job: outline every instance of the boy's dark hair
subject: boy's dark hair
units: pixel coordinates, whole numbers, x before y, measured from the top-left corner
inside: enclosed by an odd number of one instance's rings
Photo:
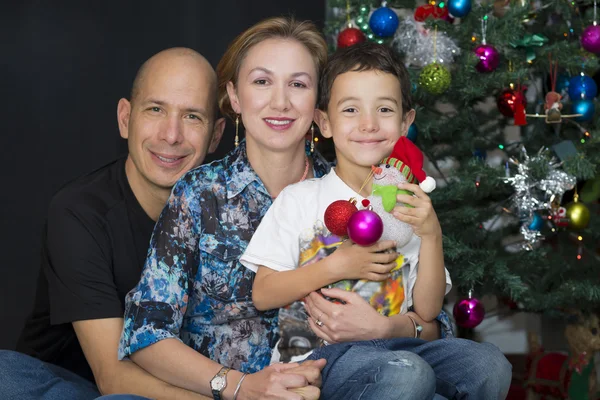
[[[398,53],[388,46],[367,41],[347,47],[339,49],[330,57],[320,80],[319,101],[318,105],[319,109],[326,111],[330,100],[332,87],[335,80],[341,74],[352,71],[356,72],[367,71],[379,71],[396,76],[400,83],[403,115],[405,115],[412,109],[411,88],[411,84],[409,74]]]

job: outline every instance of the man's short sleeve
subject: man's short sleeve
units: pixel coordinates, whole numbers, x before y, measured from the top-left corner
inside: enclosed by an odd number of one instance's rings
[[[73,321],[117,317],[122,317],[123,312],[122,305],[113,277],[110,250],[110,242],[103,218],[92,210],[79,209],[75,211],[57,201],[53,201],[50,207],[45,235],[45,247],[43,256],[47,257],[47,261],[44,265],[44,272],[48,281],[52,324],[69,323]]]
[[[283,271],[297,269],[299,260],[299,235],[301,230],[303,217],[302,205],[295,197],[293,191],[294,187],[288,187],[278,196],[263,218],[240,260],[242,264],[256,273],[259,266],[265,266],[277,271]]]

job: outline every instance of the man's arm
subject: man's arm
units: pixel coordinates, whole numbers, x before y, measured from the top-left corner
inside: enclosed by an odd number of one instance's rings
[[[92,370],[98,387],[102,395],[124,393],[132,394],[159,399],[175,399],[180,400],[205,399],[209,398],[190,391],[167,384],[144,370],[134,363],[129,361],[119,361],[117,357],[118,346],[123,324],[123,318],[108,318],[103,319],[80,321],[73,322],[73,326],[86,358]]]

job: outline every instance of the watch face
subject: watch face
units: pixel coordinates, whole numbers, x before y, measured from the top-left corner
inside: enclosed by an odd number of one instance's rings
[[[211,389],[220,391],[225,387],[226,381],[224,376],[216,376],[211,382]]]

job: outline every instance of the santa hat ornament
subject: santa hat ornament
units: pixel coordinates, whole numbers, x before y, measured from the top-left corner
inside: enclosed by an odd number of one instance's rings
[[[406,137],[402,136],[395,145],[391,155],[382,161],[383,164],[388,164],[398,169],[406,178],[409,183],[418,183],[422,190],[427,193],[432,192],[436,187],[436,181],[431,177],[427,176],[423,168],[424,158],[422,153],[416,145]]]

